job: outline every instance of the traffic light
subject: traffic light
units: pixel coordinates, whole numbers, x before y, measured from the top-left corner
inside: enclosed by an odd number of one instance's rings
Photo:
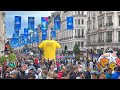
[[[65,46],[65,50],[67,50],[67,46]]]
[[[8,51],[8,46],[6,44],[5,49],[5,51]]]

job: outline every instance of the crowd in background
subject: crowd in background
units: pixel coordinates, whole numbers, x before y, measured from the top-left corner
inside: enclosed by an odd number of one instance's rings
[[[114,68],[114,71],[113,71],[109,68],[106,69],[102,72],[97,69],[97,61],[81,60],[77,61],[74,59],[68,58],[70,59],[61,59],[54,62],[54,60],[51,60],[41,59],[37,57],[21,55],[17,51],[17,60],[14,62],[8,61],[10,62],[5,62],[1,65],[0,66],[0,78],[3,79],[119,79],[120,77],[120,68],[119,66]]]

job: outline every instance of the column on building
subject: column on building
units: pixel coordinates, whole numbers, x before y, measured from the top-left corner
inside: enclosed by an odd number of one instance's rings
[[[117,30],[116,29],[118,25],[118,19],[119,21],[118,16],[118,15],[116,11],[115,10],[113,17],[113,21],[114,29],[114,33],[113,37],[114,39],[114,43],[117,43],[118,39],[117,41]]]

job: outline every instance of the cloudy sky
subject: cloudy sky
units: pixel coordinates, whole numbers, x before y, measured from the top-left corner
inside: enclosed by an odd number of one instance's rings
[[[14,17],[17,16],[21,16],[21,28],[20,33],[23,33],[24,32],[24,28],[27,28],[28,26],[28,17],[35,17],[35,26],[36,28],[38,24],[40,24],[41,17],[45,17],[50,16],[52,12],[55,12],[53,11],[6,11],[5,21],[6,29],[6,34],[8,38],[11,38],[13,34],[14,30]]]

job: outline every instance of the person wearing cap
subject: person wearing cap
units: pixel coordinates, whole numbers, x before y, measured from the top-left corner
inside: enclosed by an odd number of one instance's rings
[[[119,65],[116,69],[116,72],[112,75],[112,79],[118,79],[120,76],[120,67]]]

